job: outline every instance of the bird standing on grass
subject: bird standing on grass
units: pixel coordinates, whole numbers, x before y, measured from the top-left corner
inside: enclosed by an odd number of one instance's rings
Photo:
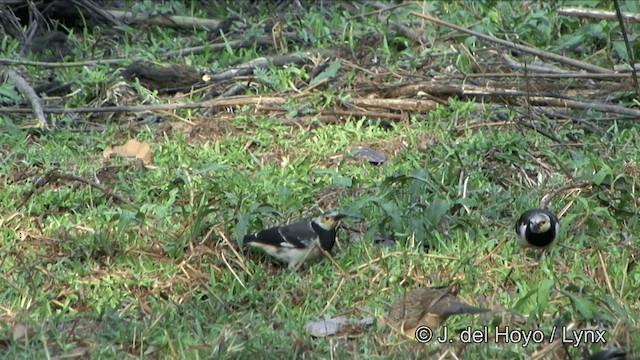
[[[457,296],[458,290],[458,285],[451,285],[449,286],[427,288],[417,288],[408,292],[391,305],[387,315],[387,320],[390,325],[400,330],[406,335],[410,337],[414,337],[418,327],[423,326],[428,326],[433,332],[450,316],[464,313],[471,314],[480,313],[490,311],[486,309],[472,306],[458,300]]]
[[[560,226],[558,219],[553,213],[545,209],[536,208],[525,211],[516,222],[515,229],[520,245],[527,248],[545,249],[552,244],[559,234]]]
[[[279,260],[288,264],[289,269],[296,270],[306,261],[312,260],[316,259],[322,255],[322,250],[330,252],[335,244],[336,234],[336,228],[340,220],[347,215],[334,211],[329,211],[310,221],[302,221],[287,225],[271,228],[250,234],[244,236],[243,243],[246,245],[264,250],[269,255]]]

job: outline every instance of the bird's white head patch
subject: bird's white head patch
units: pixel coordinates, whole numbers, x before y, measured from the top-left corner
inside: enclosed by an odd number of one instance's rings
[[[319,225],[324,229],[331,230],[335,229],[338,224],[339,220],[347,216],[336,211],[328,211],[323,214],[314,220]]]
[[[550,217],[546,214],[542,213],[537,213],[530,218],[530,222],[529,224],[530,228],[533,233],[545,233],[550,229],[551,225],[551,221]]]

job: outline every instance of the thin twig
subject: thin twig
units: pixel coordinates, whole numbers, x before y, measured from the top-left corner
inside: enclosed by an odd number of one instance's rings
[[[128,205],[138,209],[136,205],[129,200],[102,185],[85,178],[70,174],[65,174],[52,171],[45,175],[34,183],[33,188],[25,193],[16,206],[18,208],[25,204],[34,193],[37,190],[47,184],[58,180],[75,181],[80,182],[102,191],[104,195],[114,200]]]
[[[49,124],[45,114],[43,110],[42,104],[42,100],[40,98],[26,80],[19,74],[13,70],[9,69],[4,71],[4,76],[14,81],[16,87],[24,97],[28,100],[31,105],[32,111],[34,114],[41,127],[45,128],[49,128]]]
[[[585,70],[597,73],[612,73],[612,70],[607,69],[566,57],[531,47],[517,44],[475,31],[444,21],[428,15],[422,14],[413,11],[408,14],[428,20],[437,24],[441,25],[469,34],[490,42],[496,43],[507,47],[513,49],[545,58]]]
[[[619,2],[618,0],[614,0],[615,10],[616,8],[616,14],[620,27],[623,37],[629,59],[631,64],[634,64],[635,62],[633,50],[630,44],[624,21],[623,14],[620,8]],[[634,65],[631,69],[633,77],[634,82],[635,92],[636,98],[638,98],[639,90],[638,84],[637,73],[635,66]]]
[[[563,192],[569,190],[575,189],[577,188],[582,189],[593,186],[595,184],[591,181],[581,181],[581,182],[569,184],[561,187],[545,195],[542,199],[540,204],[540,208],[547,209],[549,204],[554,197]]]

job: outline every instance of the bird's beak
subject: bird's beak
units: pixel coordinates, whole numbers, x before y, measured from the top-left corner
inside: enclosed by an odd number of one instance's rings
[[[344,218],[349,216],[347,214],[343,214],[341,213],[339,214],[334,216],[335,220],[339,220]]]

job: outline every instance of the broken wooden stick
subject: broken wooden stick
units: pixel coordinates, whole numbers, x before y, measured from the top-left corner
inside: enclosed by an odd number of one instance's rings
[[[4,71],[4,75],[15,82],[15,85],[19,92],[28,100],[31,105],[31,109],[36,119],[42,128],[49,128],[49,123],[47,118],[43,110],[42,101],[39,96],[35,93],[34,89],[29,84],[22,76],[13,70],[9,69]]]

